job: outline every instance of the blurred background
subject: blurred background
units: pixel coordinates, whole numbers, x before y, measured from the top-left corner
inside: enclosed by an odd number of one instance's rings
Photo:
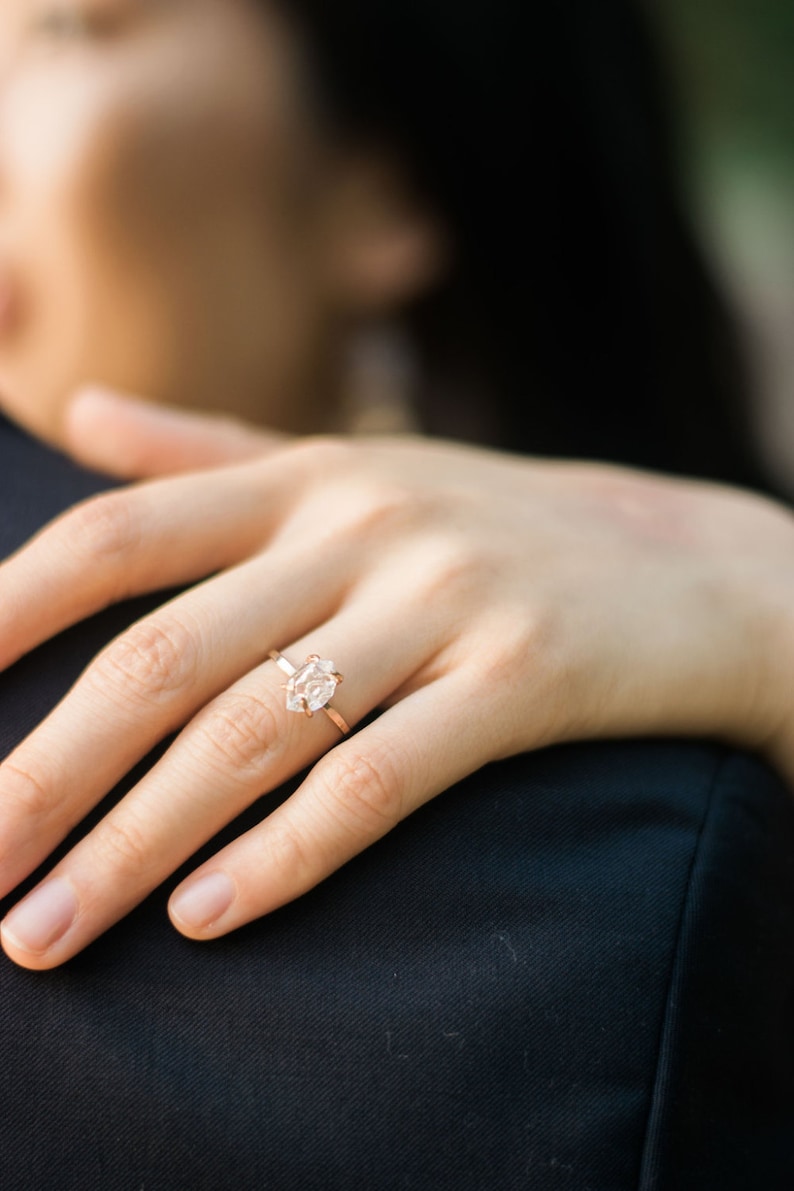
[[[681,108],[684,157],[688,164],[687,180],[702,239],[732,296],[749,348],[757,393],[760,441],[776,476],[794,496],[794,0],[653,0],[656,19],[667,46],[670,65]]]

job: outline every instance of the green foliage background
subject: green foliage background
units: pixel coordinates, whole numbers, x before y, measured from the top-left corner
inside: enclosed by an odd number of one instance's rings
[[[794,0],[635,0],[650,7],[666,49],[679,112],[685,176],[701,238],[732,296],[735,311],[742,317],[746,348],[753,363],[758,430],[761,445],[780,483],[794,496]]]
[[[790,0],[664,0],[655,6],[659,19],[663,21],[677,62],[679,79],[689,102],[697,136],[707,144],[765,156],[785,168],[794,168],[794,2]]]

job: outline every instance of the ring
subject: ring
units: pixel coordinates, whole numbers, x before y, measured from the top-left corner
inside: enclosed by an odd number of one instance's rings
[[[310,719],[315,712],[322,709],[344,736],[350,732],[349,726],[341,715],[329,703],[337,687],[343,680],[343,675],[336,670],[334,663],[315,654],[309,655],[302,667],[296,668],[279,651],[271,650],[269,656],[290,679],[281,685],[286,692],[286,710],[305,714]]]

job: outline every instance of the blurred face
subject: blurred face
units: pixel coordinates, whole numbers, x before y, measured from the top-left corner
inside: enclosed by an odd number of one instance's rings
[[[287,429],[321,429],[333,395],[333,305],[321,269],[325,154],[305,108],[297,50],[275,16],[249,0],[0,0],[0,404],[16,421],[57,443],[64,403],[77,386],[90,382],[108,384],[176,404],[226,409]]]

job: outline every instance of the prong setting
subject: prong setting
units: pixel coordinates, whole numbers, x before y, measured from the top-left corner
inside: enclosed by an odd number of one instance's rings
[[[343,677],[333,663],[317,654],[310,654],[303,665],[295,670],[285,685],[287,710],[301,712],[308,716],[326,707]]]
[[[312,718],[316,711],[321,709],[343,735],[349,733],[350,727],[342,715],[330,705],[330,700],[343,680],[343,675],[336,668],[333,662],[315,653],[308,655],[302,667],[296,667],[277,650],[269,650],[269,656],[288,677],[288,681],[279,685],[286,692],[286,709]]]

